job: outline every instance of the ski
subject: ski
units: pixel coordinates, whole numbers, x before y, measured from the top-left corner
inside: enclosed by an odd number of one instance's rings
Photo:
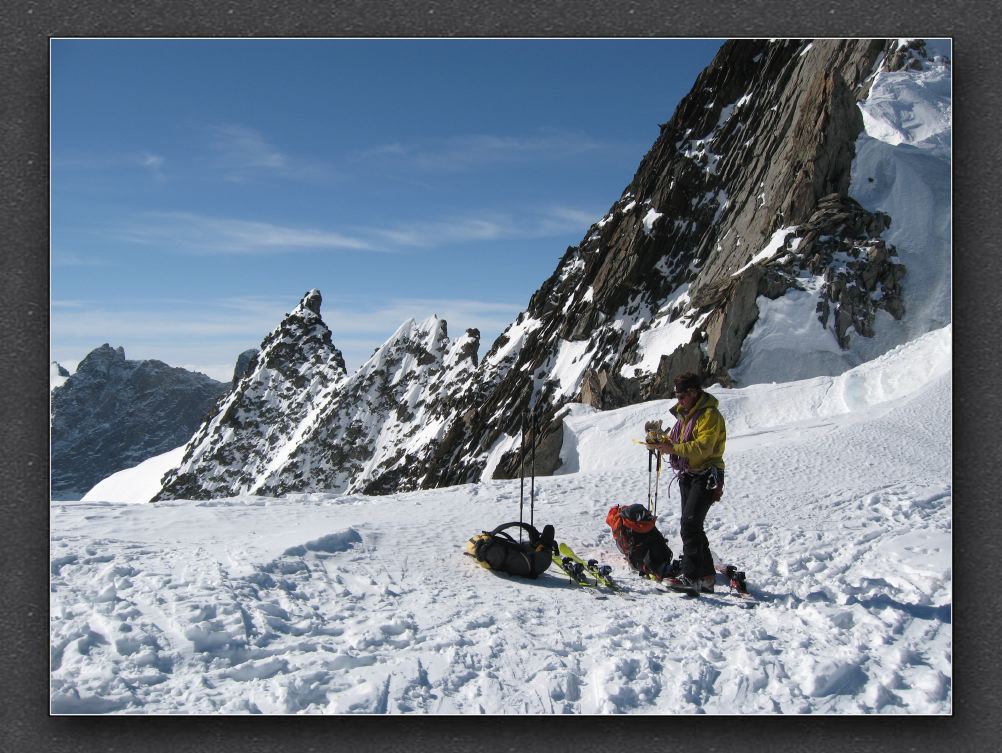
[[[585,587],[597,588],[598,581],[589,579],[585,573],[586,569],[582,563],[578,562],[554,549],[552,556],[553,563],[558,567],[569,577],[571,581],[577,585]]]
[[[701,591],[698,585],[692,588],[683,586],[669,582],[664,583],[670,592],[680,594],[687,597],[694,598],[699,598],[701,595]]]
[[[565,543],[560,543],[558,547],[559,554],[564,558],[568,559],[578,567],[582,568],[590,574],[598,583],[612,591],[618,591],[619,587],[615,583],[611,577],[611,567],[604,565],[599,565],[598,560],[591,559],[586,561],[580,557]]]

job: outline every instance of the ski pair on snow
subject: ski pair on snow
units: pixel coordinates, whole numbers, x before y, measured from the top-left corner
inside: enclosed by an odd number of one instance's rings
[[[553,562],[570,577],[573,582],[579,585],[593,587],[602,586],[612,591],[620,590],[611,577],[611,568],[607,565],[600,565],[595,559],[585,560],[580,557],[565,543],[560,543],[553,552]]]

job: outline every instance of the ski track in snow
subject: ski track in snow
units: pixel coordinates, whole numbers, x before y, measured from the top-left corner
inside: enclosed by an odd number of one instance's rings
[[[725,497],[707,516],[707,533],[717,558],[743,567],[759,603],[751,609],[724,592],[694,601],[663,592],[630,574],[603,521],[610,505],[647,500],[646,451],[629,443],[637,422],[627,421],[607,438],[620,454],[603,466],[536,480],[535,524],[554,523],[558,540],[612,565],[623,594],[606,594],[574,586],[554,567],[535,582],[495,575],[461,554],[467,537],[518,517],[520,481],[498,481],[381,497],[306,494],[138,505],[88,502],[53,503],[51,522],[51,706],[53,713],[933,713],[950,713],[952,705],[951,388],[949,372],[919,389],[849,413],[731,436]],[[659,486],[659,525],[674,551],[679,549],[677,488],[664,477]],[[771,392],[749,388],[746,399],[768,400]],[[615,421],[612,411],[595,414],[594,421]]]

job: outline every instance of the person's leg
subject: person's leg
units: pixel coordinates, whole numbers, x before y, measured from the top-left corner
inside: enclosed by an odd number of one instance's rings
[[[713,563],[704,529],[704,521],[712,501],[706,488],[704,480],[700,478],[683,478],[679,480],[682,494],[682,505],[680,531],[683,545],[682,562],[682,573],[692,580],[697,580],[701,576],[713,573]]]

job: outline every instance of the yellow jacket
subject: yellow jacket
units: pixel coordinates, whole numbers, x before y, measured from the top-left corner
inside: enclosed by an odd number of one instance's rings
[[[685,438],[690,423],[695,420],[691,441],[674,444],[671,454],[684,458],[692,471],[702,471],[711,466],[724,470],[723,456],[726,442],[726,429],[724,420],[718,409],[719,400],[711,394],[703,392],[700,398],[689,412],[684,416],[680,416],[681,406],[677,404],[669,410],[676,418],[683,420],[679,437]]]

